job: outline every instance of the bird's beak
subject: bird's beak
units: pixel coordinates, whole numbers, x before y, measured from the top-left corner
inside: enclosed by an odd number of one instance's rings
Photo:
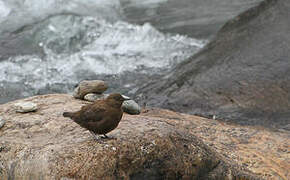
[[[126,102],[126,100],[130,100],[130,97],[123,95],[122,96]]]

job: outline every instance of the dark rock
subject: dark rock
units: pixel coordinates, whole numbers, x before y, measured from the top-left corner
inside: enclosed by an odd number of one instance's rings
[[[280,0],[265,0],[256,7],[252,8],[226,23],[219,32],[214,40],[197,54],[181,63],[169,74],[146,85],[139,91],[135,94],[143,94],[149,98],[146,101],[148,105],[161,107],[183,112],[195,114],[200,114],[207,117],[217,116],[218,118],[244,124],[256,124],[273,127],[282,126],[289,124],[290,110],[290,40],[289,31],[290,33],[290,1]]]

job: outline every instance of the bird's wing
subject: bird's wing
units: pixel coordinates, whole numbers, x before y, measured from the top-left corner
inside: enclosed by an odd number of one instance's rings
[[[83,121],[91,122],[95,122],[100,121],[102,120],[106,111],[106,108],[104,107],[98,106],[96,107],[92,105],[93,106],[86,106],[82,108],[82,117]]]

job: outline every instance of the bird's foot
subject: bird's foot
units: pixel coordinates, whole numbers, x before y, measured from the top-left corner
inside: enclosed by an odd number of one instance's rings
[[[95,140],[98,141],[100,140],[100,137],[96,135],[96,134],[91,131],[89,131],[92,135]]]
[[[106,134],[102,134],[104,135],[100,137],[102,138],[105,139],[115,139],[117,138],[107,136]]]
[[[103,134],[102,138],[106,139],[104,138],[110,138],[105,134]]]
[[[94,133],[91,131],[89,131],[92,135],[95,140],[99,142],[100,142],[106,139],[106,140],[115,139],[117,138],[107,136],[106,134],[103,134],[103,136],[99,136]]]

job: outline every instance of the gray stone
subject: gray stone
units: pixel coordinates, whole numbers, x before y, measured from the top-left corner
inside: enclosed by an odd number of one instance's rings
[[[0,128],[2,128],[6,122],[5,120],[0,117]]]
[[[77,98],[78,99],[84,99],[84,96],[90,93],[94,93],[101,94],[105,91],[106,91],[108,87],[104,81],[98,80],[85,81],[87,80],[80,82],[77,88],[76,87],[73,93],[73,97]]]
[[[18,112],[23,113],[36,111],[38,109],[37,104],[36,104],[32,102],[20,102],[15,104],[14,103],[14,107],[17,113]]]
[[[107,94],[100,94],[90,93],[84,96],[84,100],[88,101],[93,102],[97,100],[104,99],[109,95]]]
[[[133,100],[126,100],[128,101],[124,101],[122,107],[123,111],[127,113],[132,115],[136,115],[141,113],[141,107]]]

